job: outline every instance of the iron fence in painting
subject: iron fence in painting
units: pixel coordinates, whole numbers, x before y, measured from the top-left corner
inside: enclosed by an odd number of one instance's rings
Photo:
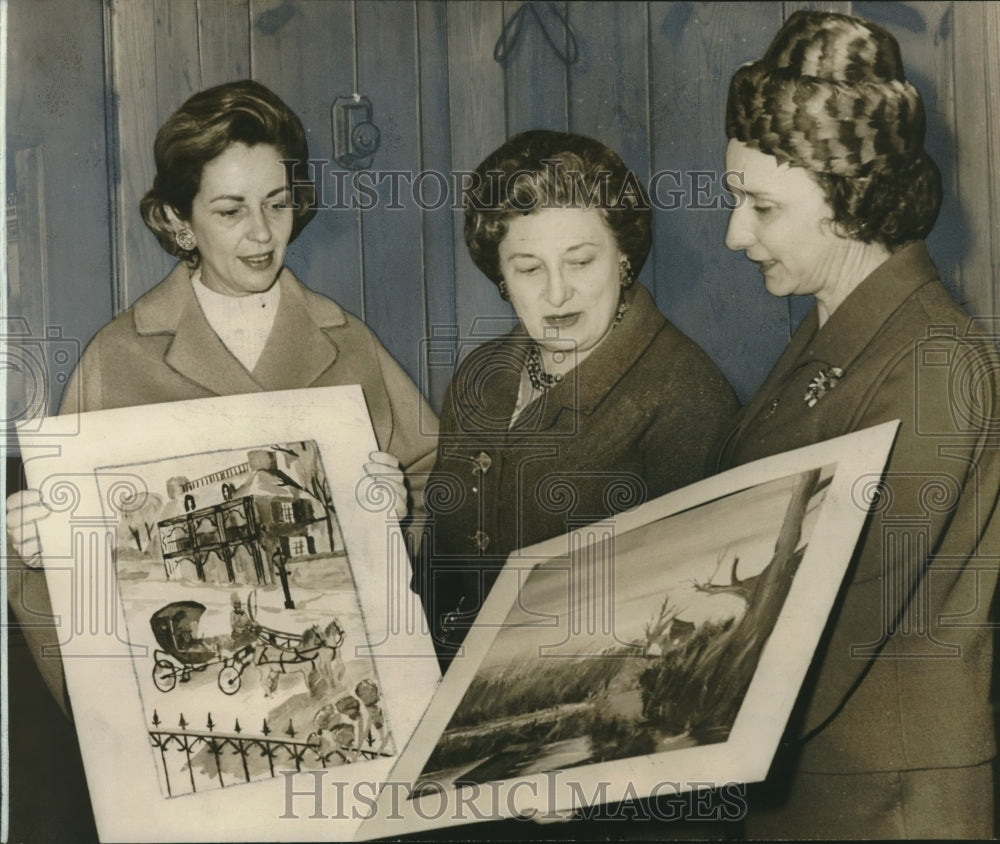
[[[320,769],[369,760],[390,754],[374,748],[378,740],[372,731],[368,731],[359,750],[355,740],[339,741],[335,732],[313,731],[301,739],[291,720],[282,733],[275,733],[265,719],[258,734],[247,733],[236,718],[232,731],[219,731],[209,712],[203,729],[189,729],[190,722],[181,713],[177,728],[161,728],[163,722],[154,710],[153,728],[148,731],[152,746],[155,750],[168,796],[191,793],[210,788],[225,787],[267,778],[293,768],[297,772]]]

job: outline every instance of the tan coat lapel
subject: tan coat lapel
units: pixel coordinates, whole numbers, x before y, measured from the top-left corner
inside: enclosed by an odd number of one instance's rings
[[[287,269],[282,271],[279,281],[281,285],[281,298],[277,316],[266,345],[252,375],[262,389],[271,390],[300,388],[310,386],[334,363],[338,356],[338,347],[323,329],[344,324],[347,318],[335,303],[306,290]]]
[[[135,303],[134,312],[136,329],[140,335],[173,334],[164,356],[165,364],[184,377],[217,395],[308,387],[335,362],[338,354],[337,346],[322,329],[345,324],[346,316],[335,303],[304,288],[289,270],[283,269],[279,277],[281,300],[272,330],[257,366],[251,375],[225,346],[208,323],[195,296],[186,266],[178,264],[161,285]]]

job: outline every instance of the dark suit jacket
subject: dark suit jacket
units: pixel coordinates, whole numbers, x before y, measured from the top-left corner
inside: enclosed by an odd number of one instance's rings
[[[739,403],[720,370],[697,345],[666,321],[644,287],[636,285],[626,293],[630,307],[621,323],[566,379],[524,410],[511,427],[510,422],[530,341],[522,328],[477,349],[460,366],[445,395],[437,460],[426,490],[432,564],[423,568],[423,577],[437,580],[440,588],[421,588],[436,594],[431,617],[453,609],[461,599],[466,623],[471,622],[497,570],[511,551],[563,533],[695,481],[705,476],[707,453],[715,437],[731,422]],[[463,571],[472,575],[457,580],[449,574]],[[489,573],[479,583],[479,569]]]
[[[991,342],[982,336],[946,293],[921,241],[897,251],[853,292],[819,330],[815,308],[806,318],[774,368],[720,446],[716,466],[720,470],[894,419],[901,421],[884,480],[802,695],[792,738],[801,743],[800,770],[833,774],[907,770],[975,765],[995,755],[993,720],[989,697],[993,632],[986,625],[998,570],[1000,521],[995,515],[1000,487],[1000,365]],[[844,371],[836,385],[809,407],[805,400],[810,381],[833,366]],[[860,477],[854,488],[859,501],[866,504],[874,488],[873,479]],[[982,810],[991,812],[992,794],[982,795]]]

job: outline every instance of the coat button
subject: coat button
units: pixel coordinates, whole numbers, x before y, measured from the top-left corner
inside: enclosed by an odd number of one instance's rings
[[[490,542],[489,536],[484,531],[478,531],[470,538],[475,549],[479,551],[484,551]]]
[[[473,460],[475,468],[473,470],[474,473],[481,473],[485,474],[491,467],[493,461],[489,454],[482,450]]]

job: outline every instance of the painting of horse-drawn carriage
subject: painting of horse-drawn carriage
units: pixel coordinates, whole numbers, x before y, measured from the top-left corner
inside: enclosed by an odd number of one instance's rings
[[[440,676],[419,598],[406,588],[413,578],[406,542],[385,486],[364,467],[378,444],[359,384],[227,396],[50,417],[38,442],[52,459],[24,461],[28,482],[53,509],[38,525],[40,541],[59,568],[45,571],[55,616],[73,628],[62,650],[66,684],[80,730],[80,747],[101,840],[140,840],[152,830],[161,840],[351,840],[363,814],[367,784],[384,783],[401,748],[406,745]],[[343,816],[303,823],[282,818],[287,789],[324,781],[343,786]]]
[[[362,762],[396,753],[380,683],[371,657],[349,557],[316,442],[277,443],[127,466],[143,482],[145,493],[120,506],[115,563],[130,642],[146,645],[146,658],[133,661],[154,748],[159,749],[164,790],[174,795],[182,782],[196,790],[264,774],[253,753],[237,752],[234,757],[209,753],[223,739],[222,726],[232,730],[233,747],[256,741],[268,747],[278,741],[296,764],[323,767]],[[190,754],[197,720],[205,718],[207,745]],[[162,752],[178,741],[186,748],[182,769],[175,769],[179,757]]]
[[[196,601],[175,601],[156,611],[150,618],[150,626],[160,647],[154,651],[153,682],[160,692],[170,692],[179,683],[189,682],[193,672],[203,672],[218,665],[217,685],[224,694],[233,695],[241,689],[243,672],[253,665],[261,670],[265,695],[275,693],[280,675],[298,672],[308,677],[325,677],[335,686],[345,671],[340,649],[346,635],[335,618],[323,630],[315,623],[299,634],[267,627],[257,622],[255,616],[255,593],[251,592],[247,601],[248,621],[245,626],[235,627],[229,636],[199,637],[197,625],[206,608]]]
[[[219,666],[217,681],[219,689],[228,696],[239,691],[243,671],[250,663],[253,653],[253,645],[245,645],[232,652],[224,652],[222,642],[205,640],[198,634],[197,625],[206,608],[197,601],[186,600],[171,602],[154,613],[150,619],[150,625],[159,647],[154,652],[153,681],[159,692],[170,692],[177,684],[189,682],[193,673]]]

